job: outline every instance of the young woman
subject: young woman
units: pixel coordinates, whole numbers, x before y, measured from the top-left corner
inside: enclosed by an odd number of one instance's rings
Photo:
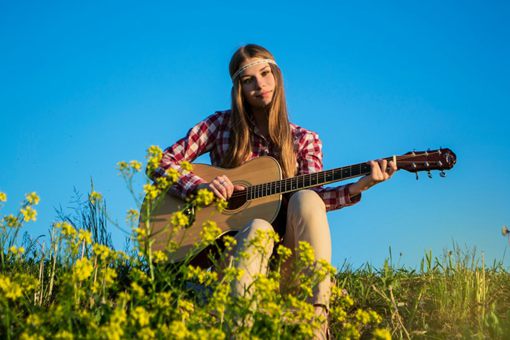
[[[285,97],[282,74],[272,54],[261,46],[251,44],[239,48],[232,57],[229,67],[232,84],[231,96],[232,102],[230,110],[215,113],[193,127],[186,136],[165,150],[160,166],[154,173],[154,177],[164,175],[165,170],[171,167],[179,170],[179,164],[185,160],[191,162],[201,154],[209,152],[212,165],[227,168],[237,167],[249,160],[264,155],[269,155],[277,159],[285,177],[322,171],[322,144],[317,134],[289,122]],[[300,241],[307,241],[315,251],[316,258],[331,262],[331,240],[326,211],[345,207],[359,202],[363,191],[391,177],[396,170],[395,164],[384,160],[370,162],[372,172],[354,183],[335,187],[325,187],[299,191],[291,196],[279,217],[279,226],[261,219],[255,219],[235,236],[238,242],[236,252],[248,252],[251,257],[236,262],[244,273],[240,280],[234,283],[233,294],[248,294],[254,275],[267,270],[268,257],[255,249],[250,249],[250,242],[257,234],[257,230],[277,230],[284,245],[292,250],[296,249]],[[172,190],[185,197],[202,188],[209,188],[218,198],[229,199],[235,190],[244,190],[242,186],[234,185],[226,175],[218,176],[209,183],[190,172],[183,176]],[[316,313],[327,313],[330,293],[330,277],[315,286],[312,302],[316,307]],[[265,253],[270,255],[274,246],[272,241],[267,241]],[[287,271],[293,261],[292,256],[282,269]]]

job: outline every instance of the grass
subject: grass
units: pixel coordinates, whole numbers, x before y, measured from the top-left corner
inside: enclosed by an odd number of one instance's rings
[[[153,339],[211,339],[242,338],[308,339],[324,320],[314,316],[313,307],[307,302],[311,289],[332,268],[317,268],[317,272],[308,270],[316,265],[304,243],[300,265],[293,274],[301,280],[292,295],[279,292],[280,275],[278,262],[267,275],[258,277],[253,284],[253,295],[236,299],[230,295],[231,282],[240,274],[235,268],[227,268],[221,272],[193,267],[188,260],[179,265],[167,265],[165,253],[152,251],[148,237],[150,230],[137,227],[138,211],[129,210],[126,224],[134,230],[123,251],[113,250],[109,230],[112,222],[107,218],[105,202],[99,193],[92,191],[85,200],[76,198],[76,207],[70,214],[61,210],[57,213],[59,221],[52,226],[48,236],[32,239],[26,234],[20,236],[24,225],[36,219],[39,199],[35,193],[28,194],[17,213],[0,215],[0,337],[8,339],[119,339],[130,338]],[[393,265],[391,254],[380,269],[366,264],[356,270],[346,263],[334,275],[336,279],[332,292],[329,321],[333,338],[424,339],[510,339],[510,274],[501,263],[486,264],[482,255],[474,249],[462,249],[455,246],[441,256],[425,253],[418,270]],[[136,202],[141,203],[132,186],[133,175],[142,168],[139,162],[119,162],[119,168]],[[166,181],[158,187],[148,184],[144,188],[146,195],[158,196],[173,181]],[[148,159],[149,167],[159,164],[160,150],[151,146]],[[193,201],[198,205],[212,202],[213,198],[202,192]],[[0,208],[8,196],[0,191]],[[184,223],[182,218],[175,218],[174,228]],[[214,233],[214,226],[208,225],[207,233]],[[214,234],[208,234],[204,239],[214,239]],[[171,174],[174,182],[178,174]]]

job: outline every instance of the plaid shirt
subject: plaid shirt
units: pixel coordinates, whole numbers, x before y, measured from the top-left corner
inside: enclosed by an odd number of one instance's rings
[[[183,161],[193,162],[200,155],[209,152],[212,165],[219,166],[229,147],[230,125],[230,111],[220,111],[208,117],[190,129],[186,136],[164,151],[159,167],[151,175],[152,179],[163,175],[168,168],[173,168],[182,173],[179,164]],[[317,134],[291,123],[291,129],[297,152],[297,175],[307,174],[322,171],[323,167],[322,160],[322,144]],[[318,193],[323,200],[327,210],[332,210],[355,204],[360,200],[361,195],[350,198],[348,191],[348,185],[333,187],[317,187],[312,189]],[[252,120],[251,124],[253,135],[251,139],[252,153],[249,159],[253,159],[264,155],[275,156],[275,146],[262,135]],[[206,183],[203,179],[192,173],[183,174],[172,190],[184,198],[194,192],[199,184]]]

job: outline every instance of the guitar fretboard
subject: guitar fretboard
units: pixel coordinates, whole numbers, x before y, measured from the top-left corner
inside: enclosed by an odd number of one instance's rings
[[[364,163],[354,165],[303,175],[271,182],[251,186],[247,188],[247,199],[250,200],[271,195],[288,193],[304,189],[323,185],[339,181],[362,176],[370,173],[371,169],[369,164]]]

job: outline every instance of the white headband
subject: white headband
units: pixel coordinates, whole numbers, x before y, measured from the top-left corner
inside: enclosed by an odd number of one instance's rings
[[[245,65],[237,70],[232,77],[232,81],[235,81],[236,79],[243,71],[252,66],[264,63],[272,64],[276,66],[278,66],[276,62],[274,60],[270,59],[260,59],[255,61],[254,61]]]

